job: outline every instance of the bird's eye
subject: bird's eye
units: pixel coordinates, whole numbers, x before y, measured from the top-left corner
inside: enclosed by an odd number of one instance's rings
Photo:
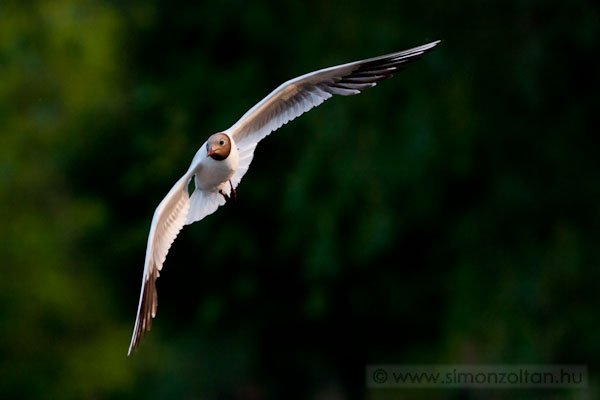
[[[219,143],[222,147],[225,143],[225,142],[222,138],[219,142]]]

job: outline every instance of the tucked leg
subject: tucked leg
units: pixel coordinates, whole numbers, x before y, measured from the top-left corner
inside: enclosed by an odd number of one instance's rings
[[[231,180],[229,180],[230,188],[231,188],[230,195],[227,195],[223,190],[219,190],[219,192],[225,199],[227,204],[228,203],[231,201],[235,202],[237,199],[237,195],[235,190],[232,185]]]
[[[229,180],[230,187],[231,189],[230,194],[230,198],[232,198],[234,202],[237,201],[237,195],[236,191],[233,187],[231,180]]]

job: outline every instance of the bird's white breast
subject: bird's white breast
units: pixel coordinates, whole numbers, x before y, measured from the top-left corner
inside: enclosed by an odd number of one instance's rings
[[[219,161],[207,156],[207,152],[206,143],[202,146],[196,154],[193,161],[193,165],[195,165],[196,179],[196,186],[202,190],[217,190],[222,188],[234,174],[238,167],[239,161],[239,153],[236,145],[231,137],[231,150],[229,156],[224,160]]]

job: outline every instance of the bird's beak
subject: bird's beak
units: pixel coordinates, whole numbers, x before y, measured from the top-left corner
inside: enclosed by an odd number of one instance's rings
[[[216,153],[216,151],[215,150],[211,148],[209,152],[208,150],[207,157],[207,158],[210,157]]]

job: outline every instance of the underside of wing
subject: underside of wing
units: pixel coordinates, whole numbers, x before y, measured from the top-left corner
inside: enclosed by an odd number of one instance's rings
[[[190,172],[178,181],[158,207],[154,214],[148,240],[144,270],[141,291],[136,320],[130,345],[128,355],[138,346],[141,339],[150,328],[157,309],[157,302],[156,279],[158,278],[169,249],[185,222],[190,204],[189,196],[187,192],[187,182],[190,177]]]
[[[239,162],[238,167],[231,180],[234,189],[239,185],[242,178],[249,168],[251,162],[253,158],[254,153],[257,143],[249,143],[244,146],[238,148],[239,154]]]
[[[357,94],[363,90],[375,86],[377,82],[390,78],[405,64],[415,60],[421,55],[435,47],[441,41],[437,41],[404,51],[324,69],[313,72],[288,81],[280,86],[246,113],[239,121],[225,132],[233,137],[241,148],[256,143],[273,131],[314,107],[318,106],[333,95],[341,95],[345,96]]]

